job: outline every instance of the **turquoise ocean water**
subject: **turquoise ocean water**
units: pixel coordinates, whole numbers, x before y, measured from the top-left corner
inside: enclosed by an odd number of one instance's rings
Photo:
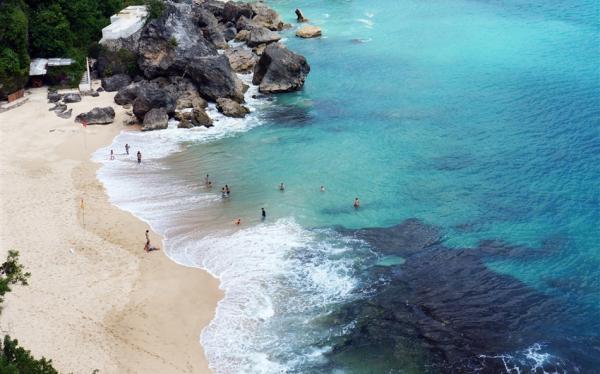
[[[138,215],[167,237],[167,252],[175,261],[204,268],[219,277],[226,294],[211,325],[201,335],[210,363],[217,373],[280,372],[315,373],[476,372],[600,372],[600,4],[595,1],[339,1],[270,1],[294,28],[293,9],[300,6],[312,23],[323,28],[324,38],[302,41],[287,30],[285,45],[308,58],[312,69],[303,91],[248,101],[254,111],[245,122],[218,117],[215,128],[208,131],[166,130],[162,133],[120,135],[113,147],[130,142],[148,157],[141,169],[128,159],[105,163],[99,174],[114,202]],[[428,231],[436,229],[436,239],[417,252],[407,249]],[[407,220],[419,223],[402,230],[382,230],[372,237],[360,229],[396,227]],[[226,183],[232,187],[232,197],[221,201],[218,189]],[[218,188],[207,190],[202,183],[206,172]],[[362,201],[359,211],[351,207],[355,196]],[[267,209],[267,221],[260,221],[260,207]],[[238,217],[243,221],[238,230],[231,222]],[[397,302],[412,309],[401,314]],[[276,188],[281,181],[287,186],[283,193]]]

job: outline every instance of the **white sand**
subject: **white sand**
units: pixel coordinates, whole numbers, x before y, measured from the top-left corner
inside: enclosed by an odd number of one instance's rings
[[[46,89],[32,89],[25,105],[0,114],[0,257],[5,259],[8,249],[20,250],[21,261],[32,274],[29,287],[16,286],[6,298],[0,320],[0,329],[18,340],[37,357],[44,356],[53,360],[55,366],[60,372],[90,373],[96,368],[102,373],[202,373],[209,372],[199,341],[200,332],[213,316],[217,301],[222,297],[217,280],[201,270],[182,267],[172,262],[161,252],[143,252],[145,223],[109,204],[103,188],[95,175],[98,165],[88,161],[92,152],[110,142],[117,133],[126,128],[121,124],[126,117],[123,109],[113,103],[114,93],[101,92],[100,97],[84,97],[83,102],[67,105],[74,110],[72,119],[62,119],[47,110]],[[85,129],[73,120],[75,115],[95,107],[112,105],[117,114],[114,124],[106,126],[89,126]],[[80,198],[85,200],[85,229],[82,225]],[[152,234],[153,243],[161,243],[161,239]]]

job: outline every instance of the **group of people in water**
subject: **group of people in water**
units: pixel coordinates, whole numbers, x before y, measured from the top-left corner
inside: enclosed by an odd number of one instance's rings
[[[227,183],[225,186],[221,188],[221,196],[224,200],[230,197],[231,189]],[[213,185],[211,180],[209,174],[206,174],[204,182],[206,187],[210,189]],[[353,206],[356,209],[360,208],[360,202],[358,197],[355,197]],[[265,221],[266,217],[266,211],[264,207],[261,207],[261,220]],[[284,182],[281,182],[278,187],[278,190],[282,192],[285,191],[285,186]],[[241,224],[241,218],[237,218],[234,220],[234,224],[239,225]],[[322,184],[320,187],[320,192],[324,193],[326,190]]]
[[[142,156],[141,151],[138,150],[137,153],[137,163],[140,164],[142,160]],[[111,149],[110,152],[110,160],[114,160],[115,158],[115,154],[113,149]],[[125,149],[126,155],[129,155],[130,146],[129,144],[125,144]]]

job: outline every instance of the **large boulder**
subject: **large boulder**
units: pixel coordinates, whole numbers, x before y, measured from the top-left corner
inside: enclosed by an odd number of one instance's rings
[[[123,87],[127,86],[131,83],[131,79],[129,75],[125,74],[117,74],[112,76],[103,78],[101,81],[102,86],[106,92],[110,92],[119,91]]]
[[[245,115],[249,113],[249,109],[242,105],[230,99],[226,98],[220,98],[216,100],[217,102],[217,109],[225,115],[230,117],[241,118],[245,117]]]
[[[213,101],[220,97],[226,97],[241,102],[243,98],[244,87],[242,83],[232,70],[227,57],[222,54],[217,56],[195,57],[190,60],[187,69],[189,76],[195,84],[200,94],[205,98]]]
[[[80,102],[81,100],[81,95],[76,93],[67,93],[62,98],[64,103],[71,103]]]
[[[311,38],[320,37],[322,34],[321,30],[319,27],[310,25],[306,25],[296,31],[296,36],[303,38]]]
[[[140,89],[140,85],[136,83],[132,83],[127,86],[120,88],[114,98],[115,103],[119,105],[123,105],[132,104],[137,97]]]
[[[247,73],[251,72],[258,59],[258,57],[250,50],[240,47],[235,47],[237,48],[232,48],[225,51],[224,54],[229,60],[230,65],[235,72],[243,73]]]
[[[249,31],[257,27],[262,27],[257,23],[256,23],[252,20],[244,16],[241,16],[236,22],[236,28],[239,32],[240,31],[244,30]]]
[[[251,5],[247,3],[229,1],[224,4],[222,15],[224,21],[235,21],[239,19],[239,17],[243,16],[250,19],[254,16],[254,12]]]
[[[144,115],[143,124],[141,130],[144,131],[148,131],[162,129],[166,129],[168,126],[168,121],[169,117],[165,108],[153,108]]]
[[[271,30],[283,30],[286,26],[280,17],[278,13],[269,7],[265,4],[260,2],[251,3],[251,7],[255,15],[252,19],[254,23],[256,23]]]
[[[76,116],[75,121],[87,125],[93,125],[98,124],[102,125],[109,124],[113,122],[115,117],[115,110],[111,107],[97,107],[86,113],[82,113]]]
[[[285,46],[278,43],[268,45],[259,60],[254,69],[253,84],[259,85],[259,91],[263,93],[276,93],[294,91],[302,88],[307,75],[311,69],[305,58],[288,50]]]
[[[178,126],[180,128],[188,128],[201,126],[208,127],[213,127],[213,122],[204,109],[200,108],[195,108],[189,112],[189,110],[179,111],[175,113],[175,118],[180,122]]]
[[[213,126],[213,122],[212,120],[204,110],[200,108],[194,108],[192,112],[192,123],[196,126],[200,126],[211,127]]]
[[[133,102],[133,112],[137,118],[141,120],[145,118],[146,113],[155,108],[163,108],[168,113],[173,113],[175,109],[175,99],[165,91],[152,85],[148,85],[146,86],[141,86],[136,98]]]
[[[281,39],[281,35],[264,27],[258,27],[251,29],[247,41],[247,45],[251,47],[257,46],[261,44],[268,44],[279,41]]]

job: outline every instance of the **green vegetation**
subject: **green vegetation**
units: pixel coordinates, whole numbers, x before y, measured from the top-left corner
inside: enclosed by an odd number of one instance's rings
[[[165,9],[165,5],[163,1],[161,0],[146,0],[144,3],[146,4],[148,12],[147,20],[146,21],[148,22],[152,20],[160,17],[163,13]]]
[[[0,345],[0,373],[7,374],[58,374],[58,371],[52,367],[52,362],[43,358],[38,360],[33,357],[28,350],[18,346],[18,341],[6,335]],[[27,285],[27,280],[30,276],[30,273],[24,271],[24,267],[19,262],[19,253],[16,251],[9,251],[7,259],[0,267],[0,308],[3,301],[3,297],[6,293],[11,291],[10,286],[16,284]]]
[[[30,58],[42,57],[46,58],[55,57],[73,58],[77,63],[67,68],[57,69],[49,79],[54,84],[78,85],[84,67],[85,56],[97,55],[98,51],[97,41],[101,38],[101,29],[110,23],[109,17],[126,6],[147,4],[149,13],[148,20],[160,17],[165,8],[163,0],[0,0],[0,99],[8,94],[21,88],[27,83]]]
[[[0,98],[23,87],[27,81],[30,61],[28,50],[28,27],[29,23],[28,18],[25,12],[26,7],[21,0],[5,0],[0,3]]]

